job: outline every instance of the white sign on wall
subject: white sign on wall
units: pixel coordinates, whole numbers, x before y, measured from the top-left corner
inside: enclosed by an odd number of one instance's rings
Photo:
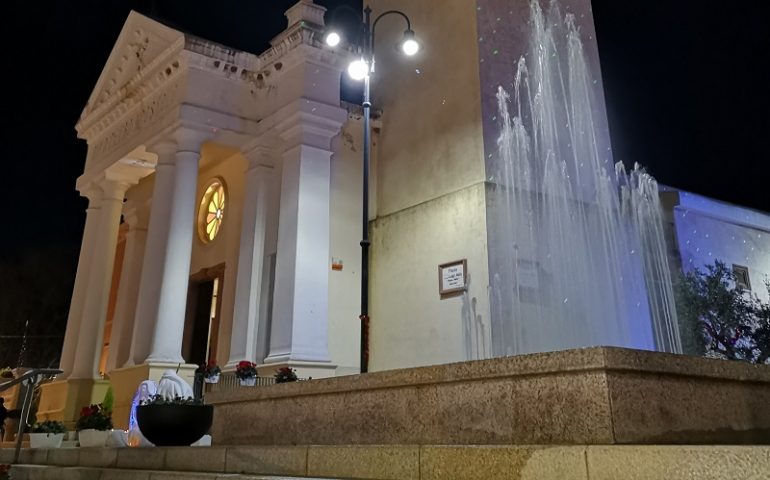
[[[439,292],[441,296],[465,291],[467,279],[467,259],[456,261],[439,265]]]

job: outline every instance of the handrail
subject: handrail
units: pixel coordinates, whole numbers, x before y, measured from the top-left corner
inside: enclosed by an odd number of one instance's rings
[[[31,369],[19,377],[7,382],[0,384],[0,392],[19,384],[23,386],[27,386],[24,396],[16,440],[15,450],[13,462],[15,465],[18,461],[25,427],[26,427],[34,391],[38,384],[44,380],[53,378],[57,375],[61,374],[63,370],[55,369]]]
[[[54,376],[62,373],[62,370],[54,369],[31,369],[19,377],[4,383],[0,383],[0,392],[4,391],[29,379],[34,376],[39,375],[45,376],[45,378],[50,378]],[[40,380],[37,381],[32,383],[39,383]]]

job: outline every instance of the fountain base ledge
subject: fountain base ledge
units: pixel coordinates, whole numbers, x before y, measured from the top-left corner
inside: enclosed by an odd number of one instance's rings
[[[629,444],[770,444],[770,366],[609,347],[590,348],[483,360],[340,377],[206,394],[206,401],[216,406],[211,434],[217,445],[592,445]]]

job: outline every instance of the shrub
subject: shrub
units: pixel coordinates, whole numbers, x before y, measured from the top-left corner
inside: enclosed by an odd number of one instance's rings
[[[180,397],[176,397],[172,400],[168,400],[160,395],[154,395],[143,401],[142,400],[141,405],[145,406],[146,405],[204,405],[203,399],[195,399],[191,397],[184,398]]]
[[[32,428],[31,432],[36,433],[55,434],[66,433],[67,429],[64,423],[56,421],[47,420],[42,422],[36,423]]]
[[[256,364],[250,361],[245,360],[238,363],[235,373],[239,379],[244,379],[253,378],[257,376]]]
[[[754,294],[741,288],[732,269],[720,261],[706,267],[706,271],[696,270],[688,273],[682,278],[677,287],[677,309],[679,316],[684,346],[686,353],[765,364],[770,360],[770,304],[764,303]],[[765,284],[770,293],[770,283]]]
[[[210,360],[206,366],[202,366],[204,373],[205,378],[210,378],[221,374],[221,368],[217,364],[215,360]]]
[[[102,430],[109,430],[113,428],[111,417],[104,409],[102,404],[86,406],[81,410],[80,417],[77,422],[76,427],[78,431],[89,429]]]
[[[293,382],[299,380],[296,374],[296,370],[292,369],[288,367],[284,367],[277,370],[274,376],[276,383],[284,383]]]

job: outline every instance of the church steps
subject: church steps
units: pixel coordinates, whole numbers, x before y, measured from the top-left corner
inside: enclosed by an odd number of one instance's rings
[[[12,470],[13,480],[289,480],[298,479],[298,477],[284,477],[241,474],[206,473],[163,471],[81,467],[59,467],[35,465],[16,465]],[[334,480],[332,479],[310,479],[302,477],[306,480]]]
[[[766,478],[770,468],[770,446],[641,445],[503,446],[466,445],[462,446],[394,445],[312,446],[234,446],[157,448],[75,448],[44,450],[22,450],[21,464],[14,467],[14,480],[182,480],[240,480],[309,478],[316,479],[383,480],[501,480],[505,479],[536,480],[671,480],[697,478],[703,480],[730,478]],[[9,463],[13,450],[0,450],[0,463]]]

